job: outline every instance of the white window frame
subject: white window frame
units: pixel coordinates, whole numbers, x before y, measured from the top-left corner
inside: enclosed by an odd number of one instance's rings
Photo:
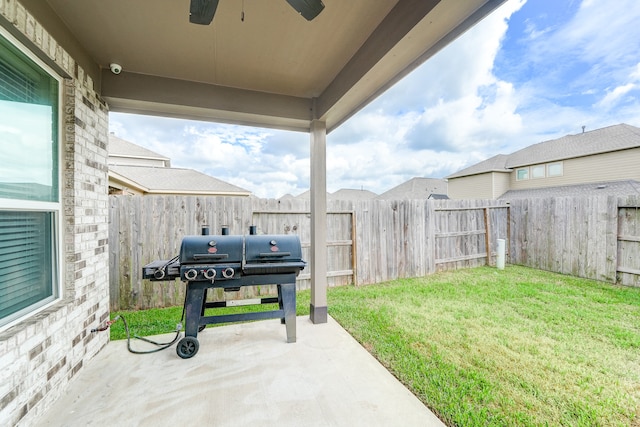
[[[57,108],[58,112],[57,135],[58,140],[57,149],[57,159],[58,167],[57,180],[58,202],[44,202],[25,200],[0,198],[0,211],[18,211],[49,212],[53,214],[52,232],[53,236],[52,240],[52,272],[55,283],[52,287],[52,296],[46,298],[37,303],[16,312],[1,320],[7,322],[0,326],[0,332],[4,331],[48,308],[62,298],[64,271],[64,231],[62,227],[63,202],[63,157],[64,147],[62,131],[64,122],[63,111],[63,94],[64,90],[63,78],[2,27],[0,25],[0,35],[45,72],[57,81],[58,87]]]
[[[555,162],[547,164],[547,176],[550,177],[558,177],[563,176],[563,163],[564,162],[560,161],[559,162]],[[560,167],[560,173],[555,174],[551,173],[551,167],[557,165]]]
[[[530,166],[530,179],[538,179],[545,178],[546,176],[546,166],[544,164],[540,165]],[[536,176],[536,171],[541,171],[542,175],[540,176]]]
[[[521,181],[528,180],[530,175],[529,167],[523,167],[525,168],[520,168],[516,169],[516,179],[517,181]],[[522,178],[520,178],[520,171],[526,171],[526,177]]]

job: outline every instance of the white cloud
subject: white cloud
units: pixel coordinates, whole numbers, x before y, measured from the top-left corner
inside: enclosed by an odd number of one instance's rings
[[[405,78],[327,137],[327,188],[331,193],[341,188],[362,188],[381,193],[415,176],[441,177],[500,153],[508,154],[525,146],[571,133],[579,133],[583,125],[590,129],[623,122],[640,126],[640,103],[637,96],[640,85],[640,66],[637,55],[640,48],[640,8],[636,0],[561,2],[550,0],[509,0],[489,16]],[[177,120],[112,114],[111,127],[119,136],[170,157],[174,166],[191,167],[250,190],[260,197],[278,197],[287,193],[296,195],[309,188],[309,134]]]
[[[583,1],[577,9],[576,13],[565,22],[560,23],[551,28],[545,36],[530,40],[527,49],[527,55],[524,59],[531,67],[540,67],[539,74],[533,77],[532,84],[548,94],[555,90],[559,94],[575,90],[584,93],[602,87],[602,82],[607,82],[626,79],[629,73],[629,69],[637,64],[640,35],[640,4],[635,0],[618,0],[609,2],[599,1]],[[542,74],[543,68],[547,73]]]
[[[637,64],[632,70],[630,74],[627,83],[622,83],[611,90],[606,91],[604,96],[596,105],[597,108],[608,111],[617,106],[624,100],[625,95],[632,91],[640,88],[640,64]]]
[[[619,86],[608,92],[602,100],[598,104],[598,106],[607,110],[612,108],[623,96],[637,87],[636,83],[628,83],[624,85]]]
[[[110,113],[110,130],[119,137],[137,144],[170,158],[172,167],[189,168],[203,172],[222,180],[247,189],[260,197],[277,197],[286,193],[298,194],[309,187],[309,138],[307,134],[249,127],[124,114]],[[296,148],[291,150],[277,148],[281,141],[284,146]],[[293,155],[302,152],[302,156]]]
[[[595,1],[583,1],[574,19],[569,22],[561,33],[549,40],[549,44],[554,44],[556,48],[573,55],[585,58],[592,62],[607,63],[620,60],[630,55],[637,56],[629,47],[629,41],[640,41],[640,29],[638,25],[640,17],[640,8],[637,0]]]
[[[521,1],[509,1],[492,14],[412,73],[372,104],[330,135],[330,149],[343,160],[332,159],[333,165],[328,182],[329,192],[341,188],[340,183],[350,183],[352,188],[364,188],[380,193],[415,176],[442,177],[486,157],[482,152],[521,130],[521,120],[517,112],[518,98],[511,84],[497,79],[492,72],[494,61],[507,28],[507,19],[525,3]]]

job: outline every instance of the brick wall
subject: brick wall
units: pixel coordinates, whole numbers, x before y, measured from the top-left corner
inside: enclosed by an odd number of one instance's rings
[[[24,34],[31,42],[71,76],[61,88],[63,99],[60,112],[63,122],[62,137],[60,144],[63,148],[61,189],[63,206],[62,225],[64,282],[61,299],[45,310],[0,333],[0,425],[33,425],[59,396],[64,393],[67,385],[82,368],[108,341],[108,333],[94,334],[89,331],[109,318],[108,253],[108,194],[107,165],[108,111],[106,105],[93,90],[93,82],[74,61],[24,8],[17,0],[0,0],[0,16]]]

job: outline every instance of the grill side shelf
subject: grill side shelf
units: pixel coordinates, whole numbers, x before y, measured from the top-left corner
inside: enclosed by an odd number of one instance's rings
[[[143,279],[148,279],[152,281],[170,281],[180,277],[180,265],[179,261],[169,260],[157,260],[159,261],[154,261],[148,264],[143,267]]]

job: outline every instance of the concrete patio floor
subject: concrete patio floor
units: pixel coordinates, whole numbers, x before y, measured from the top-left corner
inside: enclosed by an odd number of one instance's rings
[[[313,325],[307,317],[297,317],[297,343],[286,343],[285,327],[277,319],[209,328],[199,334],[200,350],[193,358],[183,360],[176,355],[175,346],[153,354],[138,355],[127,352],[126,341],[113,341],[88,363],[73,381],[65,394],[40,420],[39,426],[253,426],[421,426],[443,426],[440,420],[411,393],[336,322],[330,318],[327,324]],[[149,348],[148,344],[132,339],[132,347],[140,350]],[[157,339],[173,338],[173,333]]]

